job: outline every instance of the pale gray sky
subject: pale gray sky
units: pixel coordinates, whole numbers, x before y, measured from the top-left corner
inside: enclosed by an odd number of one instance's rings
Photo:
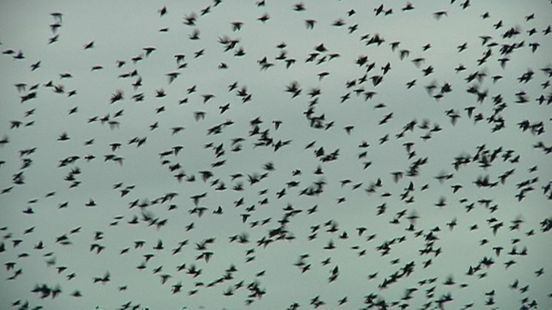
[[[534,304],[540,309],[552,309],[551,240],[545,221],[552,221],[550,147],[552,50],[550,25],[552,9],[551,1],[412,1],[413,10],[403,10],[408,2],[383,2],[367,1],[224,1],[219,4],[209,1],[3,1],[0,5],[0,139],[0,186],[1,270],[0,309],[121,309],[126,304],[137,309],[245,309],[262,309],[315,308],[318,295],[319,309],[363,309],[370,294],[374,303],[384,301],[392,309],[434,309],[449,294],[444,309],[517,309]],[[269,145],[255,145],[263,141],[250,122],[259,117],[258,131],[272,139]],[[42,286],[62,291],[54,298],[32,290]],[[303,195],[318,182],[325,183],[319,195]],[[302,90],[295,98],[285,89],[295,81]],[[196,205],[206,210],[199,218],[192,196],[207,193]],[[493,187],[478,187],[474,182],[487,176]],[[236,42],[227,52],[219,41],[225,37]],[[454,163],[459,156],[470,159],[456,171]],[[285,233],[270,235],[286,218]],[[527,120],[534,130],[522,131],[517,123]],[[215,239],[202,250],[195,246],[208,238]],[[248,242],[229,241],[235,235],[246,235]],[[321,159],[337,150],[338,157],[331,162]],[[124,98],[111,104],[111,97],[120,90]],[[470,87],[487,96],[480,103]],[[408,276],[401,271],[411,262],[415,265]],[[178,154],[159,155],[181,145]],[[406,175],[417,161],[418,175]],[[104,158],[109,155],[122,159],[122,165]],[[213,176],[203,182],[201,171],[210,171]],[[273,240],[266,248],[257,244],[258,240]],[[109,272],[109,282],[93,282]],[[261,298],[249,296],[255,290],[266,292]],[[266,177],[252,184],[248,180],[266,173]],[[173,250],[185,239],[188,243],[173,255]],[[315,20],[313,30],[306,27],[305,20]],[[493,262],[488,268],[480,263],[485,257]],[[197,16],[193,26],[184,22],[191,16]],[[146,138],[141,147],[129,141]],[[339,274],[335,281],[329,282],[333,269]],[[59,236],[68,236],[68,245],[58,241]],[[492,131],[502,119],[505,128]],[[135,248],[135,241],[145,241],[143,248]],[[355,62],[364,56],[368,60],[361,66]],[[435,177],[452,174],[442,183]],[[170,84],[167,74],[179,74]],[[219,135],[208,132],[221,125]],[[409,231],[411,215],[418,217]],[[194,278],[192,265],[202,272]],[[225,278],[231,265],[238,269]],[[135,200],[144,207],[129,208]],[[318,121],[326,129],[309,126]],[[382,255],[382,247],[389,246],[388,255]],[[404,174],[395,183],[393,173]],[[161,198],[176,192],[172,200]],[[308,95],[315,88],[321,95]],[[519,34],[504,37],[509,30]],[[175,55],[185,55],[178,64]],[[155,249],[161,239],[164,249]],[[64,132],[70,139],[59,141]],[[231,25],[243,23],[238,31]],[[519,104],[520,95],[529,100]],[[272,162],[273,172],[264,168]],[[366,44],[375,38],[383,42]],[[403,130],[412,121],[412,130]],[[180,284],[181,292],[171,293]]]

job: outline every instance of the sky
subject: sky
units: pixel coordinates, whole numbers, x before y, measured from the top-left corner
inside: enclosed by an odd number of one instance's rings
[[[269,1],[28,1],[0,1],[0,251],[0,309],[382,309],[552,309],[551,272],[552,185],[551,143],[552,5],[551,1]]]

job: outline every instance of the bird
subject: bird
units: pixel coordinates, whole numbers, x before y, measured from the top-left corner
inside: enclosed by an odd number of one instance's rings
[[[89,42],[85,44],[84,44],[83,48],[86,49],[90,49],[94,47],[94,41],[91,41]]]
[[[550,263],[542,258],[552,221],[546,202],[552,200],[552,185],[548,163],[552,148],[549,137],[552,67],[548,61],[551,27],[545,13],[550,1],[496,3],[451,0],[447,2],[366,3],[358,0],[314,3],[257,0],[251,3],[214,0],[200,0],[193,6],[175,3],[152,6],[137,2],[127,6],[101,2],[80,11],[63,2],[45,6],[31,0],[32,15],[23,2],[10,5],[11,23],[4,23],[1,51],[3,105],[0,120],[0,255],[3,259],[2,280],[8,290],[0,308],[43,309],[54,303],[101,309],[220,309],[224,308],[283,309],[376,309],[491,308],[550,309],[552,295],[544,289]]]

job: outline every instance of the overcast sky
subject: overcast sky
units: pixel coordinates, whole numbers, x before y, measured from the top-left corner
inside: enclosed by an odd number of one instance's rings
[[[552,7],[550,1],[387,1],[221,1],[2,1],[0,5],[0,190],[1,262],[0,309],[122,309],[223,309],[288,309],[296,303],[303,309],[361,309],[369,306],[366,296],[391,308],[434,309],[442,302],[444,309],[516,309],[538,305],[538,309],[552,309],[551,253],[552,193],[551,135]]]

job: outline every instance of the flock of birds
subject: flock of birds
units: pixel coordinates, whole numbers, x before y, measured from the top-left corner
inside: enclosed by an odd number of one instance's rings
[[[83,20],[99,12],[84,11],[80,17],[64,10],[35,13],[50,16],[49,30],[36,40],[25,39],[25,30],[49,27],[19,16],[30,28],[16,33],[38,48],[14,45],[4,34],[1,44],[2,87],[0,141],[0,258],[2,262],[1,309],[453,309],[552,309],[551,241],[552,219],[551,59],[552,5],[546,1],[527,3],[528,15],[502,1],[496,12],[473,0],[428,3],[351,1],[317,2],[217,1],[156,6],[112,22],[106,12],[105,31],[94,36]],[[132,40],[115,43],[120,32]],[[122,24],[141,25],[138,30]]]

